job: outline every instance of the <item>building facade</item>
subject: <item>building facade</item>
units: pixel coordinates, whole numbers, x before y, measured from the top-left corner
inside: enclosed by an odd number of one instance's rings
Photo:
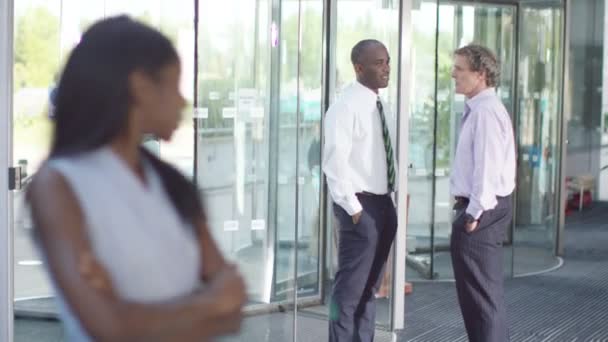
[[[398,134],[399,190],[398,195],[399,231],[389,266],[391,296],[379,302],[378,327],[387,331],[404,328],[403,290],[405,282],[452,280],[449,244],[451,224],[450,171],[464,98],[455,94],[451,77],[452,51],[473,41],[493,49],[501,63],[501,78],[497,91],[512,116],[519,157],[514,219],[505,242],[505,277],[515,277],[547,271],[559,266],[565,215],[571,201],[566,178],[590,175],[595,182],[588,190],[599,199],[608,197],[607,176],[603,171],[608,159],[601,146],[608,143],[604,62],[605,16],[604,0],[439,1],[435,0],[233,0],[214,2],[194,0],[150,1],[0,0],[0,135],[3,139],[0,164],[4,168],[21,166],[25,182],[45,157],[52,128],[49,98],[64,60],[87,26],[98,19],[124,12],[161,30],[175,43],[182,61],[182,91],[190,104],[171,143],[158,142],[151,136],[144,144],[194,179],[203,197],[215,239],[227,257],[238,263],[247,282],[250,298],[249,312],[254,316],[282,311],[292,325],[287,330],[295,336],[301,311],[323,319],[335,263],[335,236],[331,202],[321,171],[323,113],[354,75],[350,61],[350,49],[359,40],[372,37],[385,43],[391,56],[392,70],[389,87],[380,93],[395,119],[389,122]],[[41,259],[30,239],[31,225],[20,189],[9,190],[5,172],[0,174],[0,297],[0,341],[11,341],[13,315],[32,302],[53,296]]]

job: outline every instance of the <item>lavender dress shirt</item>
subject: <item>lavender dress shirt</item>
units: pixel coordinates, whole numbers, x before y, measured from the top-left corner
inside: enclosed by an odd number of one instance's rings
[[[467,197],[470,201],[466,212],[478,220],[484,211],[492,209],[497,205],[497,196],[503,197],[511,194],[515,188],[516,160],[513,128],[510,116],[493,88],[488,88],[466,101],[455,156],[452,167],[450,179],[451,195]]]

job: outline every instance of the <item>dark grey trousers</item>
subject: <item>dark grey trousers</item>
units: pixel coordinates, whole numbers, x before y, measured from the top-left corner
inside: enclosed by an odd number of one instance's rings
[[[389,195],[357,195],[363,207],[363,213],[358,224],[353,224],[351,216],[339,206],[334,203],[334,212],[340,224],[338,242],[338,270],[335,276],[332,296],[330,300],[329,329],[329,342],[370,342],[374,339],[376,307],[375,302],[375,294],[381,284],[384,265],[388,257],[397,228],[397,216],[392,200]]]
[[[470,233],[465,232],[464,213],[467,205],[454,205],[455,219],[452,224],[451,247],[451,253],[458,298],[468,337],[470,342],[504,342],[509,340],[504,299],[503,251],[502,244],[505,238],[508,227],[512,219],[512,207],[511,196],[497,198],[498,202],[496,208],[483,212],[477,229]]]

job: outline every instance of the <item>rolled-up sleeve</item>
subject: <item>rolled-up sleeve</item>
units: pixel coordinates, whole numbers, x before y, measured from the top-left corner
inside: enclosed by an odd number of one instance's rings
[[[502,170],[505,161],[500,158],[504,158],[503,144],[500,124],[493,109],[481,107],[475,113],[471,113],[475,120],[473,151],[473,178],[472,191],[469,205],[466,211],[475,218],[479,218],[484,211],[495,208],[497,202],[495,189],[498,182],[499,171],[496,170]]]
[[[363,210],[361,204],[356,196],[351,179],[351,173],[349,160],[352,150],[352,143],[354,123],[354,115],[345,104],[338,102],[331,106],[326,114],[324,131],[325,137],[323,155],[323,170],[326,176],[329,190],[334,202],[340,206],[351,216]]]

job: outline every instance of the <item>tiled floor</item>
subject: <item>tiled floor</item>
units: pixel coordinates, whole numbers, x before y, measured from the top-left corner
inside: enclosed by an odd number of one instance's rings
[[[598,203],[592,208],[568,218],[564,260],[564,267],[542,275],[506,280],[506,293],[511,337],[512,341],[600,342],[608,340],[608,204]],[[446,342],[467,341],[457,304],[453,283],[414,283],[414,292],[406,300],[406,329],[399,333],[398,341],[425,342]],[[240,336],[224,339],[228,341],[289,341],[293,331],[293,316],[285,312],[269,315],[256,316],[246,319]],[[17,319],[15,326],[15,342],[41,341],[64,341],[60,325],[57,321]],[[304,314],[298,318],[298,341],[323,341],[327,339],[326,322]],[[376,341],[389,341],[389,335],[380,333]]]

